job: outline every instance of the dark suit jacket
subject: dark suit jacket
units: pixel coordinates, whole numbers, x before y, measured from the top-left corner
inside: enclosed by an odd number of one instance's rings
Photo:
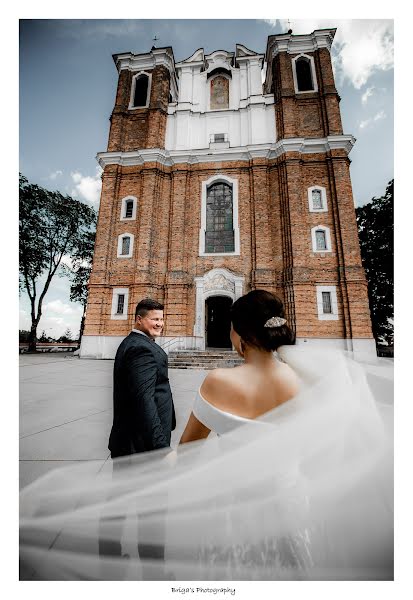
[[[176,426],[174,406],[168,376],[168,361],[167,354],[152,339],[139,333],[131,332],[121,343],[116,354],[114,366],[113,395],[113,424],[109,440],[109,447],[112,458],[151,450],[170,446],[171,432]]]

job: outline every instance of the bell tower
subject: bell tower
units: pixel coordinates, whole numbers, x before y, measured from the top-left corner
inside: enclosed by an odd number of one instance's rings
[[[267,78],[265,83],[266,93],[274,93],[277,139],[321,137],[343,134],[339,105],[340,99],[335,84],[331,61],[330,49],[336,30],[318,30],[309,35],[294,36],[289,34],[269,36],[267,48],[267,61],[268,65]]]
[[[168,103],[177,97],[177,86],[172,47],[160,48],[153,47],[149,53],[136,55],[131,53],[115,54],[113,58],[119,74],[115,105],[110,120],[111,122],[107,152],[131,152],[147,148],[165,148],[165,138],[168,108]]]

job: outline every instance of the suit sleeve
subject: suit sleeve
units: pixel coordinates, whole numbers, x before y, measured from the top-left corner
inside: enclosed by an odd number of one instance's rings
[[[154,357],[152,353],[149,349],[142,347],[137,348],[135,347],[129,350],[127,360],[128,386],[134,399],[134,405],[132,408],[132,412],[144,440],[146,449],[153,449],[169,447],[159,416],[157,406],[155,402],[155,391],[157,376],[157,365]]]

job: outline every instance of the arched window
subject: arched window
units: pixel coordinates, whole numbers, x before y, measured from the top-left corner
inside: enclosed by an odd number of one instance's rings
[[[205,248],[205,253],[218,253],[235,252],[233,217],[233,199],[232,186],[223,182],[218,182],[211,185],[207,190],[206,213]]]
[[[315,70],[314,57],[303,54],[293,58],[293,74],[294,78],[295,92],[299,93],[311,91],[317,91],[316,75]]]
[[[300,57],[296,62],[297,86],[299,91],[309,91],[313,90],[313,85],[311,69],[310,61],[304,57]]]
[[[128,306],[129,288],[114,288],[112,294],[111,319],[120,320],[126,320],[128,316]]]
[[[318,186],[313,186],[307,189],[308,196],[309,210],[311,212],[327,212],[327,202],[326,191],[324,187]]]
[[[133,234],[125,233],[118,236],[117,258],[128,258],[132,257],[133,251],[133,246],[134,238]]]
[[[129,108],[140,108],[147,107],[149,104],[150,91],[151,83],[151,76],[145,73],[142,73],[135,75],[132,81],[131,98],[130,104]]]
[[[132,196],[128,196],[122,199],[121,208],[120,220],[136,220],[137,201],[136,197]]]
[[[321,225],[319,225],[312,228],[311,232],[312,242],[312,246],[313,252],[331,252],[331,241],[330,232],[329,228]]]
[[[332,285],[331,286],[317,285],[316,287],[317,311],[319,320],[338,320],[338,307],[336,286]]]

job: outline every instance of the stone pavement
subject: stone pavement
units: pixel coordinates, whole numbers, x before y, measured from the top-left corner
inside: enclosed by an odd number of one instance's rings
[[[20,488],[24,487],[52,469],[82,461],[91,461],[91,468],[98,472],[109,458],[107,446],[112,420],[112,380],[113,360],[80,359],[72,355],[57,354],[21,355],[19,359],[20,399]],[[176,410],[177,426],[172,435],[172,445],[177,444],[187,421],[196,392],[207,372],[203,370],[182,370],[170,369],[169,374]]]

